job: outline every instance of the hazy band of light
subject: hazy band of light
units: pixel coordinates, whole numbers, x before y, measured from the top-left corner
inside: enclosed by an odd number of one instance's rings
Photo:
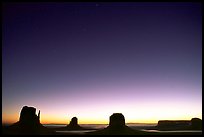
[[[21,107],[25,104],[36,107],[37,111],[40,109],[41,111],[41,123],[59,123],[64,124],[69,123],[72,117],[77,116],[80,124],[100,124],[102,123],[107,124],[109,121],[109,116],[113,113],[120,112],[118,113],[123,113],[126,119],[126,122],[137,123],[156,123],[160,120],[169,120],[178,119],[189,120],[194,117],[202,118],[201,113],[203,112],[199,112],[199,108],[201,107],[201,102],[197,104],[192,102],[195,102],[193,97],[188,100],[182,100],[182,97],[186,97],[184,95],[178,96],[171,101],[175,95],[165,95],[169,97],[168,98],[163,95],[163,100],[161,97],[159,100],[153,94],[148,96],[146,95],[141,99],[141,95],[136,96],[126,95],[122,96],[124,97],[109,95],[111,94],[95,94],[94,91],[91,95],[89,91],[89,94],[76,95],[72,95],[72,99],[67,96],[67,100],[64,99],[64,94],[53,97],[53,95],[48,96],[43,95],[34,99],[24,100],[21,101],[21,104],[13,104],[10,109],[2,108],[7,112],[2,114],[3,122],[12,123],[18,120]],[[121,92],[118,88],[116,92]],[[84,99],[80,98],[84,95]],[[152,100],[149,102],[146,100]],[[182,107],[184,106],[190,106],[188,107]],[[102,93],[101,91],[97,93]],[[191,109],[189,112],[189,107]]]

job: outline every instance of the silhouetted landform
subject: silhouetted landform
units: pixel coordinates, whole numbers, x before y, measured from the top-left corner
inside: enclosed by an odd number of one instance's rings
[[[193,118],[190,120],[162,120],[158,121],[158,122],[157,126],[156,126],[158,130],[201,130],[202,128],[202,120],[198,118]]]
[[[78,119],[75,117],[73,117],[70,122],[69,125],[68,124],[66,128],[70,130],[82,130],[83,128],[82,127],[78,125]]]
[[[183,129],[189,127],[190,127],[190,120],[162,120],[158,121],[158,122],[157,126],[158,130],[175,130],[178,129],[176,130]]]
[[[40,110],[37,117],[36,113],[35,115],[36,109],[37,108],[24,106],[21,111],[20,116],[20,117],[19,121],[6,128],[4,128],[3,133],[4,134],[23,134],[27,135],[34,134],[54,134],[55,132],[43,126],[40,122]]]
[[[109,126],[101,130],[96,131],[87,133],[87,134],[92,135],[141,135],[148,134],[147,132],[139,131],[132,129],[129,127],[125,125],[125,116],[124,118],[123,114],[119,113],[115,113],[111,115],[110,118],[109,122]]]
[[[76,135],[75,129],[78,133],[80,130],[95,130],[93,131],[85,131],[83,135],[202,135],[202,120],[198,118],[193,118],[190,120],[159,120],[157,126],[149,127],[141,129],[136,129],[128,127],[125,123],[125,117],[120,113],[115,113],[110,116],[109,124],[108,127],[101,129],[86,128],[82,127],[78,124],[78,119],[75,117],[72,118],[70,122],[66,127],[60,128],[52,128],[44,127],[40,122],[40,112],[39,110],[38,115],[34,114],[36,113],[36,109],[37,108],[24,106],[21,111],[19,121],[15,123],[10,126],[2,126],[2,133],[5,135]],[[69,132],[58,132],[62,130],[66,130]],[[178,132],[168,132],[171,131],[176,131],[174,130],[178,130]],[[180,130],[188,130],[188,132],[182,131]],[[195,132],[191,131],[189,133],[189,130],[195,130]],[[164,131],[162,133],[162,130],[166,130]],[[160,132],[156,132],[159,131],[160,129]]]
[[[66,127],[56,128],[54,129],[57,130],[94,130],[96,129],[86,127],[85,129],[85,127],[81,127],[78,123],[78,121],[77,117],[73,117],[70,122]]]
[[[191,124],[190,128],[194,130],[202,130],[202,120],[198,118],[192,118],[191,120]]]

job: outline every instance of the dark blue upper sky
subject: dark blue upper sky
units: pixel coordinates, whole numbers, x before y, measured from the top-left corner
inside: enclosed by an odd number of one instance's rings
[[[123,98],[126,103],[135,96],[135,100],[139,100],[147,103],[152,102],[151,98],[158,100],[162,98],[169,98],[181,101],[185,108],[185,102],[191,102],[192,107],[201,105],[202,81],[201,77],[202,63],[202,16],[200,3],[126,3],[119,3],[3,3],[3,37],[2,50],[3,58],[2,71],[3,113],[6,115],[9,109],[19,108],[26,103],[43,108],[47,105],[41,107],[39,101],[46,100],[49,95],[51,99],[58,100],[59,94],[61,102],[69,98],[71,102],[65,102],[68,104],[74,104],[73,98],[77,97],[85,102],[88,100],[93,104],[97,104],[94,100],[90,101],[89,97],[90,95],[98,101],[107,100],[113,101]],[[194,111],[201,116],[201,106]]]

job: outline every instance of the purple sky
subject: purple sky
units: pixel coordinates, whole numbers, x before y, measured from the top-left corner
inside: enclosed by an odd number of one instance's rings
[[[192,117],[197,117],[202,118],[202,24],[201,3],[15,3],[3,3],[3,18],[2,71],[2,106],[3,122],[8,122],[9,117],[13,117],[13,121],[17,121],[20,110],[24,105],[33,106],[42,111],[42,115],[41,120],[45,122],[65,122],[72,117],[76,116],[85,123],[93,120],[100,123],[100,119],[108,120],[109,116],[116,111],[124,113],[128,122],[152,121],[154,122],[161,119],[189,119]]]

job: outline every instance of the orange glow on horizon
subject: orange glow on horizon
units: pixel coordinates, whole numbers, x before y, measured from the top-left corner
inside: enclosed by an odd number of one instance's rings
[[[156,123],[160,120],[191,120],[192,116],[174,117],[170,118],[166,117],[160,117],[160,119],[145,119],[144,117],[139,119],[134,118],[130,119],[128,116],[125,115],[124,114],[126,123]],[[58,117],[57,116],[45,115],[42,114],[41,119],[40,117],[40,122],[43,124],[69,124],[71,118]],[[106,116],[106,118],[97,119],[93,118],[85,118],[77,117],[78,119],[78,123],[81,124],[108,124],[109,122],[109,116]],[[5,124],[12,124],[18,121],[19,119],[19,114],[13,115],[7,115],[3,114],[2,117],[2,123]],[[202,116],[201,116],[196,117],[202,119]]]
[[[175,104],[158,104],[154,102],[150,104],[146,104],[141,102],[140,104],[132,102],[131,104],[125,103],[113,102],[115,103],[107,102],[103,102],[102,101],[103,105],[99,104],[86,104],[75,106],[74,107],[65,102],[63,103],[69,105],[64,106],[52,105],[52,109],[42,104],[34,106],[36,109],[36,114],[40,108],[41,112],[40,119],[41,124],[69,124],[72,117],[78,117],[78,124],[109,124],[109,117],[114,113],[121,113],[124,115],[126,123],[156,123],[160,120],[190,120],[196,117],[202,119],[202,112],[198,111],[200,106],[194,107],[189,113],[189,108],[182,107],[182,103],[178,104],[176,101]],[[19,105],[10,109],[6,108],[2,113],[2,123],[6,123],[11,124],[16,122],[19,120],[20,112],[22,105]],[[177,104],[177,107],[174,106]],[[63,109],[68,108],[70,109]],[[33,106],[29,105],[27,106]]]

